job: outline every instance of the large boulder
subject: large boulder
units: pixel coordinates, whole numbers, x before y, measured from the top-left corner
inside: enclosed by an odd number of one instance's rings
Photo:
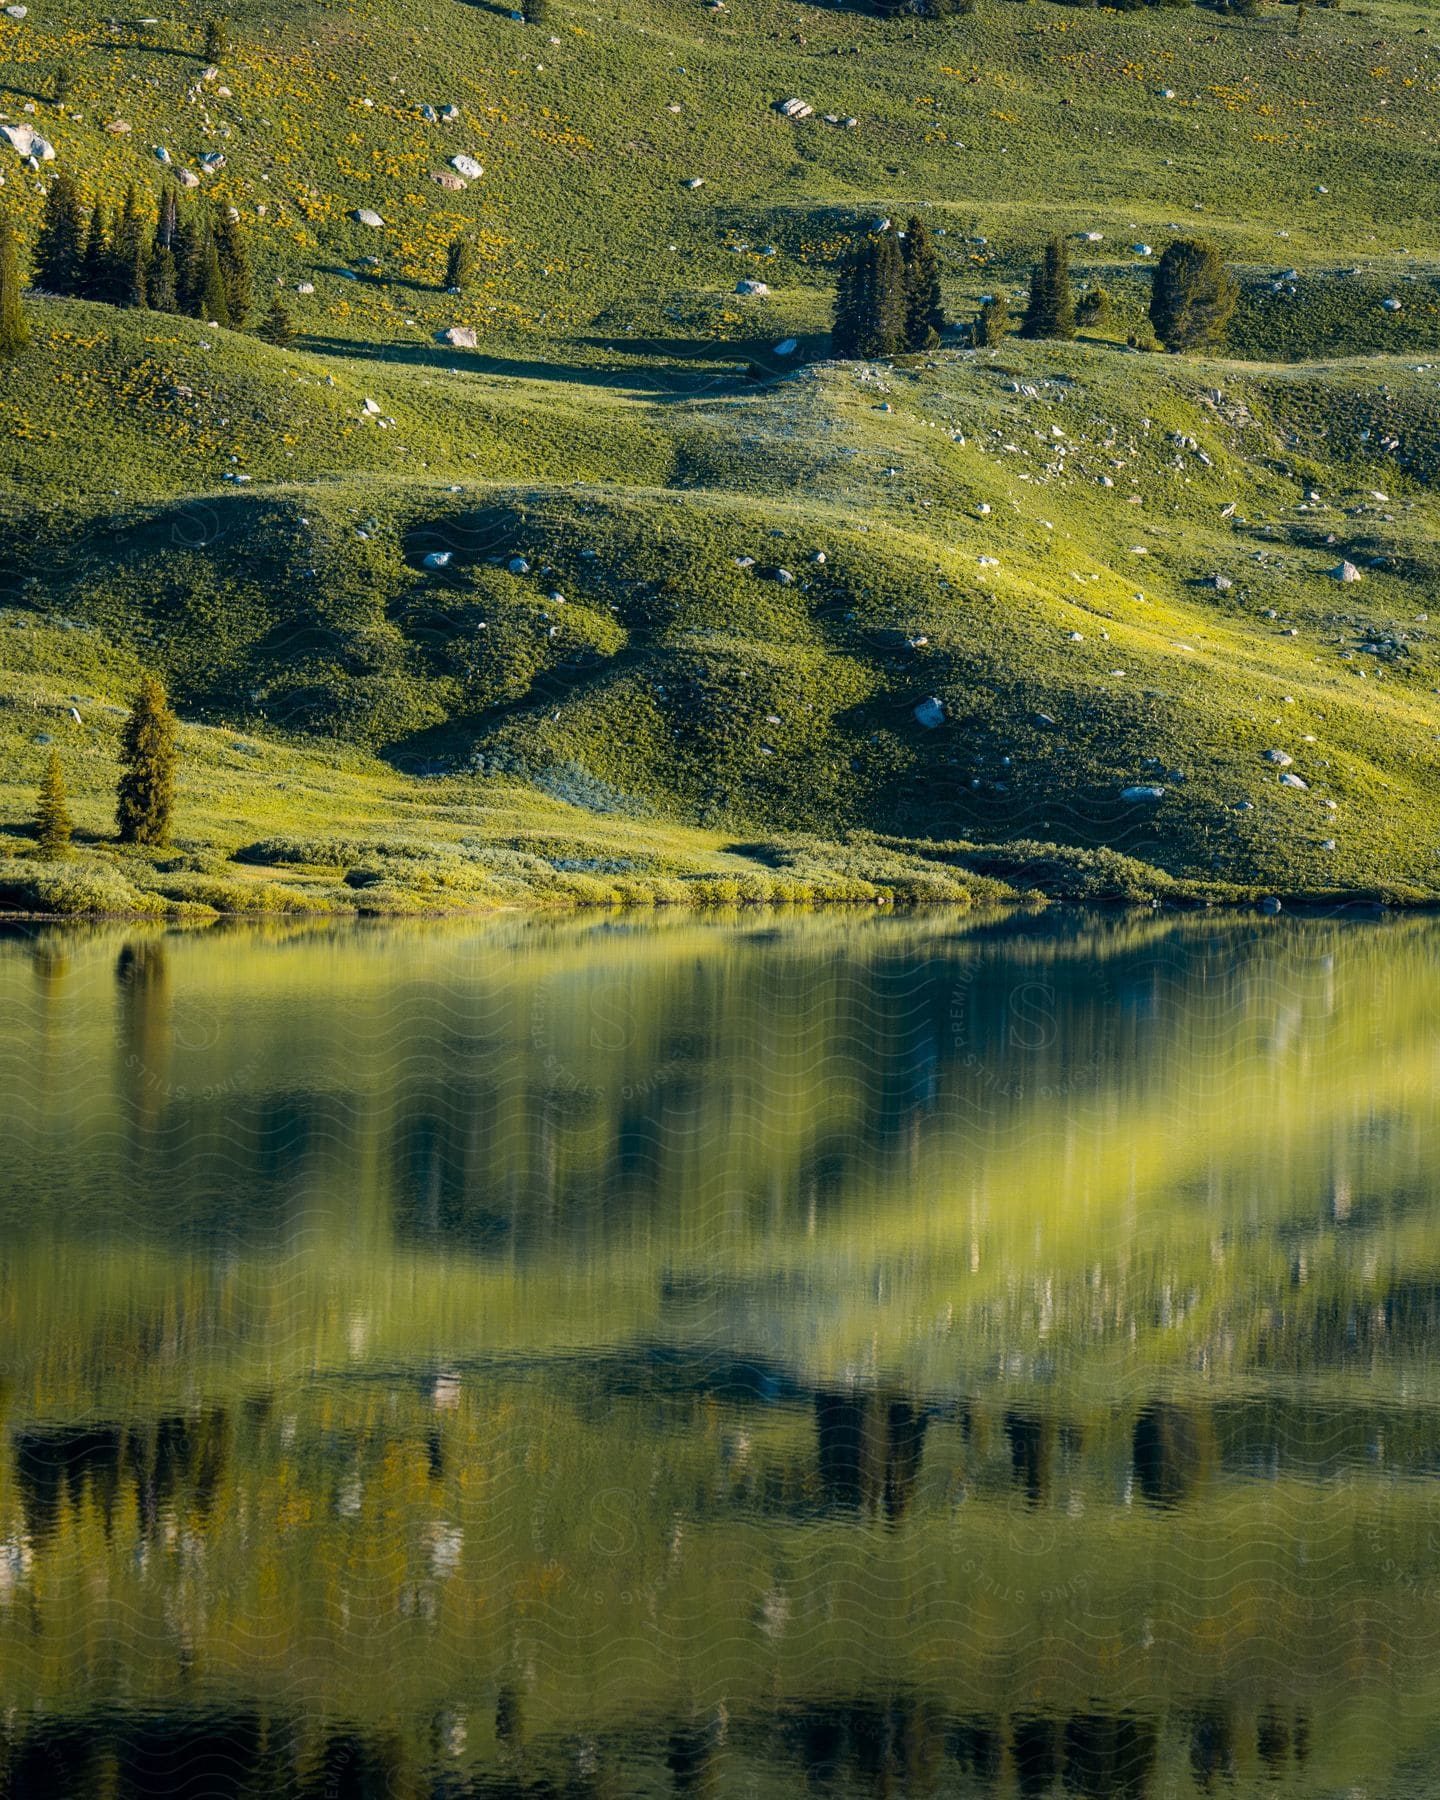
[[[361,208],[355,210],[352,216],[357,222],[369,228],[374,229],[382,228],[385,223],[382,216],[370,209]]]
[[[455,348],[475,348],[477,344],[477,332],[474,326],[452,326],[437,333],[437,341]]]
[[[479,180],[484,172],[483,166],[474,158],[461,152],[450,159],[452,169],[468,180]]]

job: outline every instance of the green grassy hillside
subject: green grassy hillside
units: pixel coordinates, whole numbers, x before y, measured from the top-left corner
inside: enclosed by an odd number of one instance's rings
[[[0,24],[1,110],[46,132],[63,167],[112,205],[132,180],[150,192],[217,148],[226,162],[202,187],[245,221],[262,296],[283,290],[302,334],[290,350],[167,315],[32,297],[33,346],[0,375],[0,894],[33,906],[143,890],[155,904],[455,905],[521,898],[993,896],[1001,890],[1434,895],[1440,887],[1439,682],[1427,614],[1440,570],[1440,267],[1431,204],[1440,174],[1440,49],[1418,4],[1224,18],[1202,8],[1131,13],[987,0],[969,20],[901,24],[778,0],[715,12],[677,0],[553,7],[543,30],[485,3],[419,17],[392,5],[237,8],[214,76],[202,64],[203,9],[113,27],[49,2]],[[1076,344],[943,349],[895,368],[823,362],[835,256],[872,219],[917,208],[939,233],[952,314],[999,286],[1015,294],[1045,233],[1073,234],[1079,278],[1105,284],[1113,314]],[[119,711],[142,664],[164,672],[188,727],[176,857],[169,873],[104,846]],[[1221,242],[1245,290],[1223,357],[1134,353],[1155,250],[1197,225]],[[66,874],[36,868],[23,830],[44,759],[58,745],[78,804],[84,855]],[[9,211],[32,234],[46,181],[1,145]],[[473,232],[483,268],[473,293],[443,292],[444,243]],[[429,179],[460,153],[486,166],[462,192]],[[774,111],[793,92],[817,108],[798,124]],[[474,351],[435,341],[453,324],[477,329]],[[534,834],[562,846],[532,868]]]

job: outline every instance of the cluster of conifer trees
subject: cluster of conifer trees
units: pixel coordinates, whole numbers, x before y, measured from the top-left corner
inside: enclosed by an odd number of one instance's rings
[[[139,845],[162,846],[169,837],[178,762],[177,738],[178,724],[159,677],[148,673],[143,675],[121,738],[122,771],[116,790],[116,819],[119,842]],[[73,826],[59,752],[52,749],[37,797],[32,834],[42,855],[53,861],[70,855]]]
[[[841,359],[877,359],[926,351],[936,345],[946,325],[937,252],[927,227],[913,217],[901,235],[888,224],[861,239],[841,264],[835,302],[832,355]],[[1179,239],[1168,246],[1153,274],[1149,314],[1156,341],[1172,352],[1205,348],[1220,344],[1239,299],[1239,287],[1216,246],[1203,240]],[[1034,268],[1019,335],[1030,340],[1074,340],[1079,328],[1101,324],[1110,310],[1109,296],[1098,284],[1075,292],[1066,238],[1058,234],[1050,239]],[[1013,322],[1003,290],[985,298],[971,331],[975,347],[994,348],[1011,332]]]
[[[158,218],[151,219],[132,185],[113,219],[98,200],[87,210],[74,179],[61,173],[50,186],[33,257],[33,282],[40,291],[117,305],[188,314],[222,326],[243,327],[252,309],[252,270],[244,233],[227,211],[182,210],[174,192],[167,188],[160,197]]]
[[[937,345],[947,323],[941,290],[938,255],[927,227],[919,217],[910,218],[903,233],[896,233],[888,224],[860,240],[841,266],[835,304],[832,352],[838,358],[872,359],[922,352]]]

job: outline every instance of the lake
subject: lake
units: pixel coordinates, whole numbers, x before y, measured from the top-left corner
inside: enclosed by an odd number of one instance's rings
[[[775,915],[203,930],[11,928],[0,940],[0,1412],[0,1793],[19,1796],[962,1795],[1434,1795],[1440,1731],[1440,924],[1423,918],[1273,919],[1052,910],[1002,919]]]

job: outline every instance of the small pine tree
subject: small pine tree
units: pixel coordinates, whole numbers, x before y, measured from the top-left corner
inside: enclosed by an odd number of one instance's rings
[[[116,226],[113,250],[115,300],[125,306],[143,308],[148,305],[148,228],[141,211],[134,184],[128,188]]]
[[[858,318],[860,275],[862,250],[859,246],[851,248],[841,263],[838,272],[832,324],[831,355],[838,360],[849,360],[858,357]]]
[[[973,328],[974,343],[976,348],[994,348],[1003,343],[1011,328],[1012,322],[1007,299],[1003,293],[997,293],[986,298],[981,306]]]
[[[526,23],[539,27],[548,26],[551,22],[551,13],[549,0],[524,0],[523,12]]]
[[[0,360],[13,360],[30,345],[30,332],[22,297],[23,287],[20,273],[17,238],[8,217],[0,216]]]
[[[227,327],[230,321],[224,278],[213,233],[206,231],[200,241],[195,276],[194,298],[192,308],[195,315],[204,321]]]
[[[68,809],[68,798],[58,752],[52,749],[38,793],[34,826],[35,840],[43,856],[54,861],[70,855],[73,826]]]
[[[74,66],[67,62],[62,62],[55,67],[52,79],[52,103],[57,107],[64,106],[74,88]]]
[[[224,21],[217,18],[211,18],[206,24],[202,53],[204,60],[210,64],[218,64],[224,59],[228,51],[228,39]]]
[[[181,215],[174,228],[173,247],[176,275],[177,308],[181,313],[194,316],[200,312],[200,293],[203,282],[204,236],[193,217]]]
[[[163,685],[155,675],[144,675],[122,734],[122,755],[125,767],[117,788],[117,824],[121,842],[154,845],[166,842],[173,804],[177,756],[176,742],[177,722],[169,707]]]
[[[938,255],[928,228],[919,217],[912,217],[907,224],[903,247],[906,294],[905,346],[912,352],[922,352],[937,345],[947,325],[940,280]]]
[[[886,231],[867,240],[860,275],[857,355],[869,359],[884,359],[903,352],[906,345],[906,287],[904,262],[898,241],[892,232]]]
[[[157,247],[174,250],[179,222],[178,206],[173,190],[167,187],[161,193],[154,242]]]
[[[173,251],[163,243],[152,247],[145,269],[146,285],[146,302],[153,311],[173,314],[178,311],[177,270]]]
[[[73,296],[79,292],[86,239],[85,219],[78,190],[72,177],[63,173],[55,178],[47,191],[43,216],[35,247],[34,276],[36,286],[45,292],[62,296]]]
[[[1239,285],[1225,266],[1218,247],[1208,241],[1183,239],[1171,243],[1163,254],[1153,276],[1149,315],[1157,339],[1170,351],[1177,352],[1220,344],[1239,299]]]
[[[267,313],[258,328],[258,335],[265,341],[277,347],[288,347],[294,343],[297,334],[294,321],[278,297],[273,300]]]
[[[224,293],[226,319],[232,327],[239,329],[245,322],[252,308],[252,274],[247,245],[238,221],[223,213],[217,218],[214,229],[214,242]]]
[[[448,291],[463,292],[471,286],[474,277],[475,259],[474,247],[470,240],[462,234],[452,239],[448,246],[444,286]]]
[[[1075,305],[1070,275],[1068,243],[1059,235],[1050,238],[1041,261],[1033,271],[1030,297],[1020,334],[1028,339],[1073,339],[1075,335]]]
[[[104,303],[113,298],[113,269],[111,255],[111,237],[104,207],[97,201],[91,213],[80,268],[78,291],[81,298]]]

